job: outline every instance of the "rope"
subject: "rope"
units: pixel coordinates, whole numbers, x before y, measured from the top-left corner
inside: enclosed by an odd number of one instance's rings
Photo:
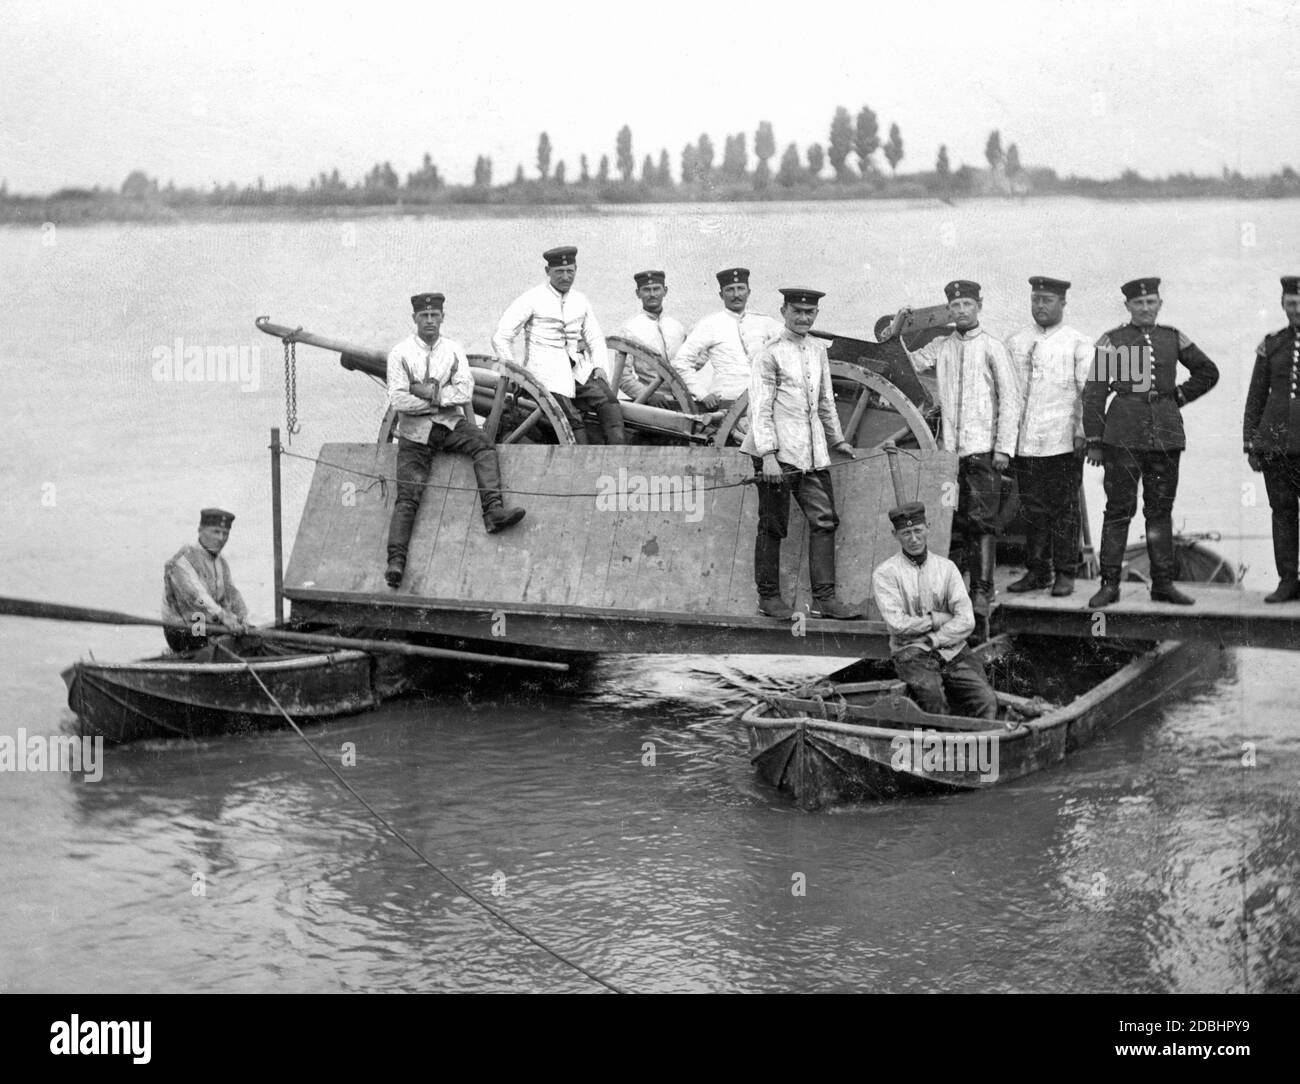
[[[312,456],[302,455],[282,450],[281,455],[314,463],[374,481],[397,483],[395,476],[369,473]],[[610,495],[602,492],[556,492],[524,490],[511,488],[508,492],[513,495],[542,497],[591,499]],[[858,456],[854,459],[830,463],[825,470],[838,469],[864,464],[887,453],[882,450]],[[711,492],[758,484],[758,476],[750,476],[743,479],[702,487],[702,492]],[[478,487],[455,486],[431,482],[409,484],[419,485],[426,489],[436,489],[454,492],[478,493]],[[909,449],[897,449],[900,453],[919,460],[918,455]],[[916,487],[918,494],[920,489],[920,476],[918,471]],[[810,472],[796,470],[792,474],[799,475]],[[787,483],[792,476],[786,475]]]
[[[422,862],[451,885],[460,893],[482,908],[503,925],[562,963],[576,970],[598,984],[615,993],[626,992],[614,984],[596,975],[579,964],[563,956],[511,921],[435,864],[380,813],[347,781],[307,737],[249,663],[224,644],[217,641],[216,645],[245,667],[277,710],[334,778],[342,786],[398,840]]]
[[[299,432],[301,427],[298,420],[296,386],[296,337],[304,328],[300,326],[283,338],[286,416],[286,429],[291,445],[293,435]]]

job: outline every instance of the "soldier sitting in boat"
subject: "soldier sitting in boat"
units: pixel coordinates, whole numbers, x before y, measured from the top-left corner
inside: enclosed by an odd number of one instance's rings
[[[232,580],[228,564],[220,553],[228,539],[234,515],[219,508],[204,508],[201,512],[197,543],[184,545],[165,565],[162,616],[164,621],[184,624],[186,628],[164,628],[164,637],[173,651],[180,653],[200,649],[208,643],[208,637],[203,630],[208,622],[221,625],[239,634],[246,630],[248,609]]]
[[[840,620],[860,618],[861,612],[836,598],[835,543],[838,524],[830,475],[830,449],[852,460],[855,451],[842,435],[832,388],[826,348],[809,334],[824,293],[805,288],[782,288],[785,330],[757,353],[749,383],[750,428],[740,449],[753,458],[759,494],[758,523],[754,563],[760,614],[787,620],[794,612],[780,595],[780,550],[788,529],[789,503],[792,493],[810,525],[809,563],[813,616]]]
[[[435,450],[472,456],[485,527],[492,534],[515,525],[526,515],[524,509],[504,507],[497,449],[461,408],[471,401],[474,386],[470,366],[459,344],[440,335],[445,299],[442,293],[422,293],[411,297],[416,333],[401,341],[390,352],[387,363],[387,386],[390,404],[398,414],[397,494],[389,529],[385,580],[392,589],[400,587],[405,569],[409,541]]]
[[[959,714],[988,719],[997,718],[997,698],[980,663],[965,642],[975,626],[973,606],[955,563],[928,550],[928,527],[924,503],[912,502],[893,508],[889,514],[901,551],[878,566],[873,573],[873,596],[890,633],[890,651],[896,672],[923,710],[932,714],[950,714],[949,701]]]

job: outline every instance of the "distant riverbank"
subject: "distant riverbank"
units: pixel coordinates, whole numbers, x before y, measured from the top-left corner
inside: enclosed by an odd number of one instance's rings
[[[1068,196],[1099,200],[1280,199],[1300,197],[1300,177],[1289,168],[1264,178],[1179,176],[1151,180],[1131,173],[1112,180],[1059,179],[1049,170],[1035,170],[1007,179],[978,171],[941,178],[934,174],[876,178],[843,183],[832,181],[755,189],[748,183],[704,183],[664,186],[615,182],[562,185],[529,180],[495,187],[446,186],[433,190],[345,188],[334,191],[226,187],[204,195],[193,190],[160,189],[126,194],[103,189],[64,189],[49,196],[0,195],[0,225],[39,226],[49,222],[64,226],[105,222],[233,222],[411,216],[451,218],[518,217],[563,208],[569,213],[595,213],[638,205],[783,203],[788,202],[936,201],[957,204],[973,200],[1003,201]]]

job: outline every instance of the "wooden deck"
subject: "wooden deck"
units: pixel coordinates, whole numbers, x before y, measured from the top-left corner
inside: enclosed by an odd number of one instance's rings
[[[398,592],[384,584],[387,530],[395,495],[392,479],[395,468],[395,445],[329,444],[322,447],[284,582],[295,620],[382,626],[463,639],[562,651],[702,653],[791,653],[882,657],[887,655],[886,629],[876,620],[779,622],[757,615],[752,569],[758,495],[753,485],[729,486],[752,476],[751,460],[738,452],[704,447],[503,446],[499,449],[508,500],[529,510],[523,524],[495,536],[484,532],[471,467],[466,456],[437,456],[411,541],[406,581]],[[896,502],[884,455],[832,469],[839,516],[837,563],[840,597],[854,603],[869,601],[871,569],[896,549],[886,511]],[[956,471],[952,456],[942,451],[900,458],[906,492],[925,500],[933,515],[932,544],[947,549],[952,514],[940,499]],[[804,520],[792,503],[790,536],[783,547],[783,590],[797,610],[809,603]]]
[[[1136,582],[1122,583],[1120,601],[1102,610],[1088,610],[1087,601],[1098,587],[1097,581],[1077,580],[1074,595],[1055,599],[1046,592],[1007,593],[1004,585],[1019,576],[1019,570],[998,570],[998,604],[993,621],[994,631],[1034,633],[1065,636],[1104,636],[1124,639],[1206,641],[1222,645],[1300,650],[1300,602],[1265,604],[1263,591],[1247,591],[1233,586],[1179,583],[1177,588],[1197,601],[1190,607],[1151,602],[1147,585]]]

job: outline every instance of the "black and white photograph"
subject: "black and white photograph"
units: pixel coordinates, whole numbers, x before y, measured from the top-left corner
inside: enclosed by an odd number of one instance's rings
[[[1275,995],[1300,991],[1300,619],[1300,5],[1295,0],[852,4],[481,5],[9,1],[0,8],[0,364],[5,420],[0,430],[0,994],[57,995],[35,1049],[148,1063],[151,1032],[66,995],[699,994],[979,995],[942,1011],[1040,1012],[1028,995],[1213,995],[1209,1001],[1135,997],[1080,1034],[1104,1058],[1249,1059]],[[927,1012],[931,1000],[889,998],[882,1012]]]

